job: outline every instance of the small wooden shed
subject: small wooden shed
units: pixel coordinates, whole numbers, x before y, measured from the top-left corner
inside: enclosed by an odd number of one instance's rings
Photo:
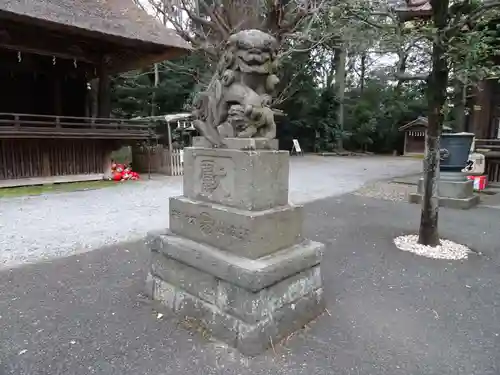
[[[425,151],[425,138],[426,130],[428,125],[428,121],[426,117],[418,117],[418,118],[400,127],[398,130],[404,132],[404,155],[423,155]]]
[[[402,131],[405,133],[404,142],[404,155],[413,156],[424,155],[425,151],[425,140],[426,132],[428,125],[428,121],[427,117],[418,117],[418,118],[400,127],[398,131]],[[453,131],[451,127],[444,125],[443,128],[443,132],[448,132]]]

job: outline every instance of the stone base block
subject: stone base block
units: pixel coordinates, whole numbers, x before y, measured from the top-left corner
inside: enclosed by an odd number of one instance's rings
[[[191,324],[197,327],[206,330],[209,335],[224,342],[237,349],[243,354],[251,356],[258,355],[299,329],[321,314],[325,308],[323,289],[319,287],[286,302],[271,311],[260,320],[249,322],[238,317],[218,306],[201,299],[167,282],[156,276],[152,276],[153,284],[153,298],[169,308],[182,319],[186,319]],[[285,298],[290,294],[281,292],[282,297]],[[260,292],[272,294],[272,290]]]
[[[470,198],[474,196],[473,181],[463,179],[458,181],[456,180],[445,180],[441,179],[438,183],[438,193],[439,197],[446,198],[462,199],[466,199]],[[424,180],[425,179],[421,178],[418,183],[417,192],[421,195],[423,194],[424,186]]]
[[[170,230],[179,235],[214,246],[220,249],[250,258],[255,259],[301,242],[302,238],[302,206],[283,206],[261,211],[249,211],[193,200],[183,197],[170,198]]]
[[[167,233],[163,235],[152,235],[147,239],[148,247],[152,253],[159,253],[178,262],[175,266],[181,263],[195,269],[193,272],[202,272],[247,290],[256,292],[292,276],[319,265],[324,248],[323,244],[308,240],[269,255],[256,259],[250,259],[226,252],[209,245],[199,243],[171,233]],[[196,279],[194,275],[184,274],[181,268],[179,272],[185,280],[193,281],[199,285],[204,285],[200,278]],[[185,284],[177,284],[185,287]],[[209,279],[205,280],[209,284]]]
[[[239,256],[173,234],[152,235],[147,243],[151,251],[151,265],[146,282],[147,294],[171,309],[181,318],[186,318],[198,327],[203,327],[210,335],[227,343],[247,355],[255,355],[261,353],[306,324],[324,311],[324,305],[320,263],[323,250],[323,244],[310,241],[306,241],[270,255],[253,260]]]
[[[321,287],[321,276],[319,266],[315,266],[257,291],[250,290],[184,264],[160,253],[152,253],[152,259],[150,272],[152,276],[177,287],[195,297],[208,303],[215,305],[224,312],[229,313],[248,323],[255,323],[273,314],[274,311]],[[151,287],[147,284],[148,292]]]
[[[469,209],[478,205],[480,201],[480,197],[478,195],[474,195],[463,199],[455,198],[439,197],[439,206],[446,207],[456,209]],[[409,195],[409,203],[421,204],[422,200],[422,195],[417,193],[413,193]]]
[[[473,181],[464,180],[447,180],[445,179],[438,182],[439,205],[445,207],[460,209],[469,209],[477,205],[480,200],[479,196],[474,194],[473,185]],[[417,193],[410,194],[408,202],[420,204],[422,200],[422,196],[424,188],[424,179],[421,178],[418,184]]]
[[[184,162],[183,195],[194,200],[209,202],[251,211],[266,210],[274,207],[286,205],[288,201],[289,177],[289,151],[265,150],[220,149],[188,147],[184,149]],[[236,139],[235,142],[244,143],[248,141],[257,142],[256,140],[240,140]]]

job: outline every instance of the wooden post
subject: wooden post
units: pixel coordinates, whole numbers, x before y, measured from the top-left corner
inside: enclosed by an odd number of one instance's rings
[[[403,155],[407,156],[407,149],[408,135],[408,131],[405,131],[404,136],[404,146]]]
[[[50,161],[49,150],[46,148],[44,148],[42,152],[42,169],[43,177],[50,177],[51,175],[51,170]]]
[[[173,152],[172,139],[172,135],[171,130],[170,123],[167,123],[168,135],[168,145],[169,155],[170,171],[170,175],[173,175],[173,167],[174,169],[173,162]]]

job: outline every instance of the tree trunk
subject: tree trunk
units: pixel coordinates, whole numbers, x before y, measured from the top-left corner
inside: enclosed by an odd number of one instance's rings
[[[428,106],[428,124],[426,140],[426,154],[424,162],[424,181],[420,228],[419,231],[419,243],[424,245],[435,246],[439,245],[438,222],[439,204],[438,197],[439,163],[440,159],[439,148],[439,139],[444,118],[443,113],[443,109],[446,99],[446,92],[448,81],[448,68],[446,59],[444,57],[446,50],[446,42],[443,30],[447,25],[447,17],[449,4],[449,0],[432,0],[433,18],[434,27],[438,30],[438,36],[434,39],[432,57],[432,70],[427,84]]]
[[[339,103],[337,115],[337,120],[340,134],[337,139],[337,151],[343,151],[343,142],[344,120],[344,106],[345,90],[346,68],[346,52],[344,48],[340,48],[335,50],[335,74],[336,96],[338,103]]]
[[[154,81],[153,85],[154,89],[152,93],[151,104],[151,116],[156,116],[157,114],[157,102],[156,98],[160,80],[159,77],[159,72],[158,63],[154,63]]]
[[[365,86],[366,72],[366,64],[367,56],[366,52],[363,52],[361,56],[361,63],[360,82],[360,93],[363,94]]]

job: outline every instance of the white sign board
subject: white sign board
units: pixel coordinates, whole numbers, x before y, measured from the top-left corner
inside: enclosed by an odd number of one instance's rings
[[[298,153],[302,153],[301,147],[298,140],[297,139],[293,139],[293,146],[292,151],[294,151]]]

